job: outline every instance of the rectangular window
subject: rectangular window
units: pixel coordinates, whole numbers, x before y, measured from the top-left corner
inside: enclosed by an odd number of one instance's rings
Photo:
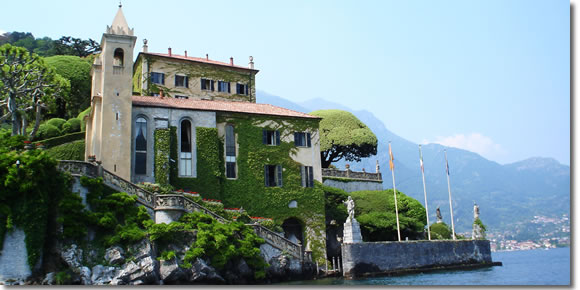
[[[295,132],[294,135],[295,146],[300,147],[311,147],[311,135],[310,133],[300,132]]]
[[[151,82],[155,84],[159,84],[164,85],[164,73],[152,72],[151,75]]]
[[[264,128],[263,133],[263,144],[268,145],[280,145],[280,133],[277,129],[276,131],[270,130],[265,130]]]
[[[188,88],[188,77],[183,75],[175,75],[175,87],[181,87]]]
[[[230,82],[218,81],[218,91],[221,92],[225,92],[230,93]]]
[[[240,83],[236,84],[236,94],[247,95],[249,94],[248,90],[248,86],[245,84],[238,84]]]
[[[282,187],[282,166],[280,165],[265,165],[264,168],[265,186],[268,187]]]
[[[226,128],[226,145],[226,178],[236,178],[236,155],[234,127],[231,125],[226,125],[225,130]]]
[[[314,187],[313,171],[313,167],[311,166],[301,166],[302,188],[303,187]]]
[[[175,95],[175,98],[178,99],[187,99],[190,97],[183,95]]]
[[[214,81],[212,80],[202,78],[201,81],[201,90],[203,90],[214,91]]]

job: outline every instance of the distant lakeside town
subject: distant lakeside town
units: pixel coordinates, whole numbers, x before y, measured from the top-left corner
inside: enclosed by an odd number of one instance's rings
[[[509,230],[488,232],[487,237],[490,240],[491,252],[504,251],[517,251],[521,250],[546,249],[561,247],[570,247],[570,222],[568,214],[564,214],[558,217],[535,216],[529,221],[515,223]]]

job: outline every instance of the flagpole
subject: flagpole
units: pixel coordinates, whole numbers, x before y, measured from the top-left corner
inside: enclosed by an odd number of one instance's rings
[[[444,150],[446,163],[447,179],[448,183],[449,201],[451,217],[452,233],[453,240],[456,240],[455,230],[454,228],[454,224],[453,211],[451,194],[450,185],[449,169],[446,151],[446,149]]]
[[[419,145],[420,159],[420,161],[422,176],[424,191],[425,203],[425,207],[427,222],[428,240],[431,240],[430,229],[429,215],[427,198],[426,191],[426,185],[424,171],[423,159],[422,156],[421,145]]]
[[[398,208],[397,195],[395,183],[394,166],[394,159],[391,148],[391,143],[389,140],[389,147],[390,163],[390,167],[392,174],[393,184],[394,196],[394,200],[396,213],[397,231],[398,235],[398,239],[399,243],[401,241],[400,228],[398,213]]]

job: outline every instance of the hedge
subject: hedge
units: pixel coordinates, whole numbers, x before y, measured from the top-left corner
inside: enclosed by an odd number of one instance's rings
[[[47,148],[53,147],[59,145],[75,141],[84,139],[85,137],[85,132],[75,132],[77,133],[73,133],[57,137],[36,141],[36,143],[41,143]]]

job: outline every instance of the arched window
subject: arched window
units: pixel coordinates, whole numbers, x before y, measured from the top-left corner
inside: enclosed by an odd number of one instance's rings
[[[113,65],[116,66],[121,66],[122,68],[124,61],[124,53],[123,49],[119,48],[117,48],[116,50],[115,48],[113,59]]]
[[[188,119],[181,121],[180,132],[180,140],[179,173],[180,176],[192,176],[192,128],[191,123]]]
[[[135,138],[135,174],[143,175],[147,173],[146,161],[147,153],[147,121],[144,117],[140,117],[136,119],[135,130],[136,133]]]

